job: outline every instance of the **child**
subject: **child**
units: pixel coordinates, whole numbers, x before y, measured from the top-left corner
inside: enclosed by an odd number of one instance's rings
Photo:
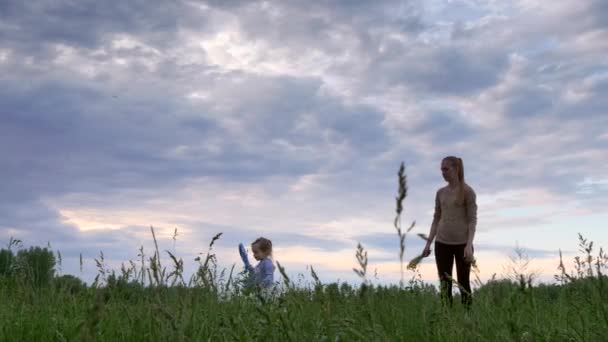
[[[266,238],[260,237],[251,244],[251,248],[255,259],[259,261],[257,265],[254,268],[249,262],[246,250],[242,243],[239,244],[239,252],[247,270],[249,271],[250,280],[250,284],[255,284],[258,288],[265,289],[271,288],[274,282],[273,276],[274,270],[274,266],[272,261],[270,258],[272,255],[272,242]]]
[[[475,234],[477,219],[477,212],[476,195],[474,191],[464,180],[464,171],[462,159],[452,156],[443,158],[441,165],[442,176],[448,185],[439,189],[436,195],[434,216],[428,240],[422,254],[425,257],[430,255],[431,242],[435,239],[435,255],[437,268],[441,285],[441,293],[443,298],[452,304],[452,268],[455,260],[458,282],[461,286],[461,298],[464,305],[469,308],[472,302],[471,297],[470,277],[471,265],[473,259],[473,241]]]

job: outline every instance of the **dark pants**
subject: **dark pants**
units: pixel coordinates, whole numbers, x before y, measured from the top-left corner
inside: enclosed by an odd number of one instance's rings
[[[470,307],[472,300],[471,296],[470,277],[471,264],[464,259],[464,251],[466,244],[456,245],[450,245],[435,241],[435,256],[441,287],[441,293],[442,299],[447,301],[452,306],[452,272],[454,260],[456,261],[457,279],[461,294],[461,301],[466,307]]]

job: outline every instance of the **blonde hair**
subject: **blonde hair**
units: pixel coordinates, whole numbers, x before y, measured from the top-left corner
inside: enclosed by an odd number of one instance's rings
[[[465,199],[464,188],[465,184],[464,175],[464,168],[463,164],[462,159],[454,156],[448,156],[442,159],[448,162],[457,169],[457,175],[459,182],[459,191],[458,202],[461,204],[465,204]]]
[[[252,248],[257,245],[260,250],[261,251],[267,255],[270,256],[272,255],[272,241],[263,237],[261,237],[257,239],[251,244]]]

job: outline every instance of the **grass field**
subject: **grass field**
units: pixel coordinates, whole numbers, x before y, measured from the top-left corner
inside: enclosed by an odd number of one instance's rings
[[[313,269],[310,276],[312,286],[296,286],[284,275],[274,294],[243,290],[242,281],[245,274],[236,269],[217,271],[211,244],[206,258],[201,259],[198,272],[187,283],[182,277],[183,261],[172,255],[173,265],[168,268],[161,265],[158,251],[146,260],[142,254],[141,264],[132,263],[118,273],[105,271],[102,260],[97,260],[100,272],[95,284],[86,287],[78,278],[67,276],[40,276],[40,262],[30,260],[30,268],[13,257],[13,269],[4,267],[0,282],[0,340],[5,341],[240,341],[263,340],[286,341],[608,341],[608,278],[602,275],[606,268],[607,256],[601,251],[594,255],[592,245],[580,237],[582,255],[576,259],[576,269],[556,275],[556,284],[533,286],[527,275],[519,275],[519,282],[511,280],[493,280],[479,286],[474,293],[474,302],[470,311],[463,309],[456,295],[453,307],[443,305],[434,287],[415,280],[401,286],[349,285],[345,283],[321,284]]]
[[[155,245],[154,253],[147,257],[141,247],[138,261],[129,261],[118,271],[107,269],[102,253],[96,261],[99,275],[88,287],[78,278],[69,275],[55,276],[55,266],[61,267],[61,254],[42,248],[21,249],[19,240],[10,240],[7,249],[0,250],[0,340],[7,341],[400,341],[608,341],[608,276],[608,257],[601,248],[595,250],[592,242],[579,235],[580,256],[574,257],[574,269],[568,270],[560,257],[554,284],[534,284],[534,274],[526,273],[525,268],[513,267],[507,279],[492,279],[484,283],[477,279],[472,308],[466,310],[455,296],[453,306],[443,304],[435,287],[424,283],[416,276],[404,283],[405,236],[415,227],[413,222],[406,230],[401,227],[402,202],[408,193],[403,163],[398,174],[395,226],[400,243],[401,280],[399,285],[381,286],[371,284],[367,277],[367,251],[359,244],[355,253],[358,263],[353,270],[361,279],[361,286],[342,283],[322,284],[311,265],[309,285],[293,284],[283,266],[276,262],[281,281],[271,292],[245,288],[246,274],[242,267],[219,270],[213,248],[221,233],[212,238],[206,257],[194,259],[198,262],[197,272],[188,280],[184,279],[184,261],[167,251],[171,266],[163,265],[153,227],[151,232]],[[406,266],[416,274],[420,258],[416,257]]]

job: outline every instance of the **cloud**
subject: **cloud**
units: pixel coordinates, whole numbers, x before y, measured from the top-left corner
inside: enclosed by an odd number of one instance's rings
[[[44,51],[48,47],[46,44],[58,43],[81,46],[87,48],[95,48],[107,35],[119,32],[131,32],[135,34],[145,34],[152,39],[155,34],[166,37],[167,33],[175,33],[178,26],[178,17],[183,16],[190,17],[187,5],[181,1],[168,4],[145,5],[140,2],[116,3],[101,7],[90,1],[76,3],[67,1],[44,1],[33,3],[24,3],[16,1],[3,2],[1,10],[4,28],[3,35],[9,42],[19,46],[24,52]]]

